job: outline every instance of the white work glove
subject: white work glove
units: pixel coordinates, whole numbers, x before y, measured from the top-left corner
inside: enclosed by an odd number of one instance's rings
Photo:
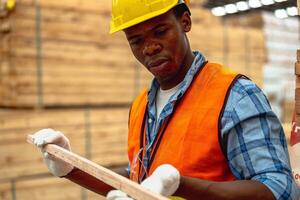
[[[106,199],[107,200],[134,200],[131,198],[125,193],[119,190],[112,190],[107,194]]]
[[[73,166],[59,159],[58,159],[44,151],[43,147],[47,144],[55,144],[70,151],[71,151],[70,144],[68,138],[60,132],[52,129],[42,129],[34,134],[33,137],[33,143],[41,150],[43,157],[43,159],[49,170],[53,175],[59,177],[67,175],[68,173],[72,171],[73,167]]]
[[[179,186],[180,180],[180,174],[178,170],[174,167],[173,166],[168,164],[163,164],[165,165],[160,165],[153,173],[153,174],[144,180],[141,184],[143,187],[155,193],[165,196],[170,196],[175,193]],[[119,190],[112,190],[107,194],[106,199],[109,200],[132,200],[127,194]]]

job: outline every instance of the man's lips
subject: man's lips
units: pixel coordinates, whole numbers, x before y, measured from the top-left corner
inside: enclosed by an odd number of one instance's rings
[[[157,67],[164,63],[168,61],[169,60],[162,58],[164,59],[158,59],[150,61],[147,65],[150,69],[151,68]]]

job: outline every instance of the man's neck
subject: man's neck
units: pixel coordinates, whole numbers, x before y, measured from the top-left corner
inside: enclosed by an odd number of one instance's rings
[[[162,90],[167,90],[172,88],[179,84],[181,82],[182,82],[186,74],[190,68],[194,60],[195,56],[191,50],[189,50],[186,55],[181,65],[180,69],[177,74],[178,75],[175,75],[173,79],[165,80],[167,81],[162,81],[158,80],[159,83]]]

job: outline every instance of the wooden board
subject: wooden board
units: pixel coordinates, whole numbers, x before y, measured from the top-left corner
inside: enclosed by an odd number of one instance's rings
[[[299,126],[300,126],[300,115],[298,114],[296,114],[296,125]],[[297,106],[297,105],[296,104],[296,106]]]
[[[53,144],[48,144],[43,147],[46,152],[55,157],[62,160],[71,165],[79,169],[97,179],[111,186],[116,189],[124,192],[134,199],[141,200],[167,200],[168,198],[161,195],[153,192],[143,187],[136,182],[132,181],[125,177],[109,169],[95,163],[90,160],[64,148],[60,146]],[[31,135],[27,135],[27,142],[34,146],[34,137]]]
[[[295,91],[295,102],[296,102],[295,106],[295,110],[296,114],[300,115],[300,88],[296,88]]]
[[[295,75],[300,75],[300,62],[296,62],[295,65]]]
[[[13,199],[12,188],[12,187],[11,183],[7,182],[9,183],[0,183],[0,199],[3,200],[9,200]]]
[[[42,84],[38,85],[37,68],[37,63],[36,59],[38,55],[36,48],[36,11],[32,1],[21,1],[18,5],[10,20],[12,21],[12,32],[9,37],[8,46],[10,51],[9,66],[5,71],[1,65],[1,70],[3,79],[0,82],[3,92],[0,99],[1,99],[0,105],[10,107],[34,107],[39,104],[39,100],[43,98],[43,106],[65,106],[93,104],[97,104],[130,103],[136,92],[135,68],[133,66],[135,62],[123,34],[117,34],[112,36],[99,27],[108,25],[109,17],[104,11],[100,12],[90,12],[90,10],[72,9],[66,3],[64,7],[58,8],[54,8],[57,4],[41,4],[41,10],[42,16],[41,20],[42,28],[41,36],[42,42],[42,75],[40,78]],[[38,93],[39,89],[42,89],[42,93]]]

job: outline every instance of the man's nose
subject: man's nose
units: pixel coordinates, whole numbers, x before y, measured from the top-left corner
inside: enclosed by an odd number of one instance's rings
[[[162,48],[160,44],[156,43],[151,43],[153,44],[147,44],[145,45],[143,50],[143,54],[147,56],[151,56],[156,54],[160,52]]]

